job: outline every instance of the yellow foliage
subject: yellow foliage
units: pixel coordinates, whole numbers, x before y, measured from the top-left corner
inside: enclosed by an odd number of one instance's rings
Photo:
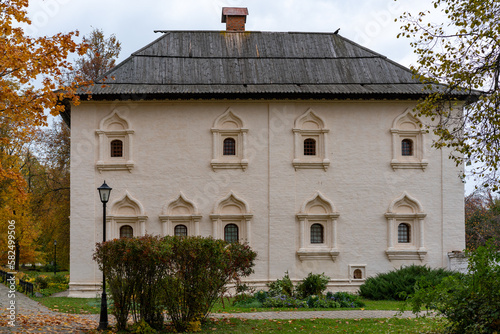
[[[44,111],[48,109],[54,116],[65,109],[61,103],[62,99],[66,98],[77,104],[79,99],[75,96],[76,87],[84,83],[78,79],[70,85],[64,86],[62,80],[64,70],[71,70],[71,64],[67,59],[71,53],[83,54],[86,49],[85,45],[78,44],[72,39],[78,35],[78,31],[65,34],[59,33],[53,36],[46,36],[34,38],[26,35],[19,23],[31,24],[27,14],[28,0],[13,0],[0,2],[0,48],[0,120],[0,158],[2,162],[0,166],[0,181],[9,180],[17,184],[23,183],[19,170],[3,160],[11,157],[5,146],[10,149],[14,146],[29,142],[38,126],[46,125],[46,118]],[[35,87],[32,82],[43,77],[41,84]]]

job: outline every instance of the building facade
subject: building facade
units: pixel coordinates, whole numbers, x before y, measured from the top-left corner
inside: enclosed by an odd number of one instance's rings
[[[463,197],[465,189],[459,177],[460,171],[448,157],[449,151],[432,149],[432,135],[423,131],[413,109],[425,93],[423,85],[405,68],[336,34],[234,31],[163,32],[160,38],[135,53],[108,73],[104,85],[91,86],[92,98],[68,109],[64,116],[71,125],[71,233],[70,296],[93,296],[100,286],[101,273],[91,257],[96,243],[102,241],[102,208],[97,189],[104,181],[113,188],[107,214],[107,239],[149,234],[166,235],[199,235],[249,243],[258,254],[254,274],[247,279],[250,284],[260,287],[288,272],[293,280],[300,280],[309,273],[324,273],[332,278],[328,288],[338,290],[356,290],[368,276],[413,263],[447,268],[449,252],[463,249],[465,245]],[[233,16],[244,24],[248,12],[226,10],[223,20],[229,27]]]

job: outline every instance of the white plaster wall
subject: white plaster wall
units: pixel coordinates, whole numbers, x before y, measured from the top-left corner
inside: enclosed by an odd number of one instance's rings
[[[178,197],[181,192],[196,205],[201,216],[200,234],[211,235],[212,223],[209,216],[213,211],[215,203],[231,191],[248,202],[253,218],[251,222],[252,246],[259,254],[252,281],[260,284],[281,277],[287,269],[293,279],[299,280],[311,272],[324,273],[332,278],[332,287],[351,288],[360,284],[349,282],[348,267],[354,264],[365,264],[367,277],[408,263],[421,263],[436,267],[447,267],[447,252],[464,249],[463,187],[456,168],[447,158],[448,153],[431,149],[431,139],[427,134],[425,152],[429,164],[426,169],[393,170],[390,165],[392,157],[392,139],[390,131],[394,119],[408,108],[413,108],[413,102],[355,101],[306,102],[282,101],[195,101],[191,102],[138,102],[130,103],[86,102],[72,109],[71,222],[71,288],[74,296],[81,295],[82,288],[100,282],[101,274],[92,260],[92,248],[102,237],[102,206],[96,190],[104,180],[113,188],[109,205],[123,197],[126,190],[143,205],[147,218],[146,231],[151,234],[161,234],[161,224],[158,217],[167,202]],[[300,261],[296,255],[299,240],[297,214],[302,206],[318,190],[332,202],[339,213],[337,235],[340,254],[336,260]],[[387,220],[384,216],[391,202],[405,191],[421,202],[425,214],[425,243],[428,253],[424,261],[389,261],[385,253],[387,246]],[[96,171],[95,164],[98,158],[98,141],[95,132],[101,120],[114,110],[128,121],[134,131],[132,148],[135,165],[133,171]],[[249,161],[247,170],[212,170],[210,163],[212,156],[212,128],[214,120],[229,108],[241,119],[247,129],[247,154]],[[294,151],[293,128],[294,120],[310,108],[324,120],[329,131],[327,157],[331,162],[328,169],[293,169],[292,162]]]

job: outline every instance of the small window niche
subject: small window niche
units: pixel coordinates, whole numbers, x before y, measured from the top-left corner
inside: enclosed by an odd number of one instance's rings
[[[148,217],[145,214],[144,209],[141,203],[126,192],[124,196],[119,200],[110,205],[110,213],[106,216],[107,226],[107,230],[110,231],[109,235],[110,239],[137,236],[144,236],[146,233],[146,222]]]
[[[212,221],[212,235],[216,238],[232,242],[238,241],[238,242],[251,244],[251,223],[253,215],[250,212],[249,206],[247,202],[239,197],[231,191],[230,193],[216,203],[213,214],[209,215]]]
[[[349,274],[349,279],[352,281],[364,281],[366,278],[366,264],[352,264],[348,266]]]
[[[391,166],[394,170],[399,169],[420,169],[425,170],[429,162],[425,159],[424,136],[425,131],[420,128],[420,121],[407,110],[396,118],[393,122],[391,130],[392,137],[393,155],[391,162]]]
[[[213,170],[224,169],[240,169],[245,170],[248,166],[248,161],[246,157],[246,136],[248,131],[245,127],[241,119],[235,115],[230,108],[217,118],[214,122],[213,128],[211,130],[212,134],[213,148],[211,164]]]
[[[164,235],[195,236],[200,235],[199,228],[199,224],[202,216],[199,214],[195,203],[186,198],[182,191],[179,196],[167,203],[163,209],[163,214],[159,216],[160,221],[162,224],[162,234]]]
[[[292,164],[296,170],[299,169],[323,169],[326,171],[330,164],[327,154],[327,135],[330,130],[325,127],[325,122],[312,111],[312,109],[308,109],[305,113],[298,117],[295,121],[293,130],[294,136],[294,158]]]
[[[425,234],[425,214],[419,201],[413,198],[405,192],[390,204],[388,212],[385,214],[388,225],[388,247],[386,251],[389,260],[424,260],[427,253],[424,240]]]
[[[101,120],[99,128],[96,132],[99,142],[99,158],[96,164],[96,167],[99,172],[107,171],[128,170],[130,173],[134,167],[134,163],[132,155],[132,136],[134,132],[130,127],[129,122],[122,118],[117,111],[113,111],[110,115]]]
[[[296,216],[299,223],[299,247],[297,255],[301,261],[310,260],[335,260],[339,254],[337,246],[337,220],[340,214],[335,211],[333,204],[318,191],[314,196],[303,204],[300,212]]]

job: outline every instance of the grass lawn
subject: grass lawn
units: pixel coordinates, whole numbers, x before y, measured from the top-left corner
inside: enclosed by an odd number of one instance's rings
[[[38,298],[34,297],[32,299],[38,302],[52,310],[58,312],[68,313],[75,314],[100,314],[100,306],[101,302],[100,298],[79,298],[57,297],[42,297]]]
[[[224,299],[224,302],[219,301],[213,306],[212,312],[217,313],[241,313],[254,312],[277,311],[318,311],[327,310],[331,311],[340,310],[357,310],[361,309],[368,310],[399,310],[403,306],[403,302],[395,301],[375,301],[363,299],[362,300],[366,305],[361,308],[290,308],[267,308],[257,307],[257,304],[253,306],[250,304],[245,307],[237,307],[232,305],[232,299]]]
[[[251,307],[236,307],[232,305],[232,299],[224,299],[224,306],[220,300],[214,306],[212,310],[213,313],[241,313],[254,312],[277,311],[318,311],[353,310],[357,310],[361,309],[370,310],[398,310],[403,304],[403,302],[393,301],[380,301],[362,300],[365,302],[366,306],[362,308],[335,308],[329,309],[321,308],[302,308],[298,309],[294,308],[271,308]],[[53,310],[58,312],[80,314],[98,314],[100,311],[100,296],[93,298],[79,298],[57,297],[50,297],[32,298],[35,300]]]
[[[227,319],[212,321],[203,326],[203,333],[266,333],[270,332],[275,333],[293,333],[297,332],[310,333],[407,333],[443,333],[447,324],[445,319],[441,318],[430,318],[408,319],[392,318],[390,319],[318,319],[296,320],[259,320]]]

